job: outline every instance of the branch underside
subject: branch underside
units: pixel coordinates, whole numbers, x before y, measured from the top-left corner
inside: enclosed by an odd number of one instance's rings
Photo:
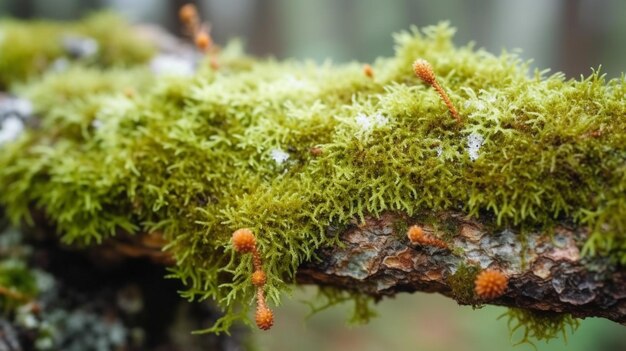
[[[441,223],[454,224],[458,234],[451,239],[449,249],[412,245],[404,233],[397,229],[398,220],[407,221],[402,215],[386,214],[377,219],[368,218],[364,224],[352,227],[340,235],[344,246],[327,248],[319,252],[319,260],[301,265],[297,275],[297,282],[303,284],[315,284],[353,290],[377,297],[388,296],[401,292],[436,292],[452,298],[461,304],[489,304],[571,314],[576,317],[602,317],[626,325],[626,271],[610,263],[608,259],[599,257],[581,257],[579,247],[584,242],[586,231],[563,226],[554,228],[554,236],[525,234],[524,244],[520,243],[520,238],[512,229],[489,233],[486,226],[457,214],[444,214],[440,216]],[[508,288],[503,296],[489,301],[480,300],[475,297],[470,301],[455,295],[449,280],[461,265],[495,269],[509,276]],[[408,223],[422,225],[425,231],[438,232],[432,225],[421,223]]]
[[[420,292],[439,293],[455,300],[461,305],[477,305],[488,304],[570,314],[576,317],[602,317],[626,325],[626,269],[614,264],[607,257],[582,257],[579,249],[586,240],[587,231],[581,228],[562,226],[553,228],[552,235],[526,233],[522,236],[510,229],[495,230],[484,224],[457,213],[443,213],[425,223],[413,220],[404,215],[388,213],[377,219],[368,216],[363,224],[351,226],[338,235],[344,245],[325,248],[319,251],[315,261],[304,263],[298,270],[296,279],[299,284],[313,284],[360,292],[378,298],[404,292]],[[101,261],[129,257],[151,259],[155,264],[166,265],[176,264],[168,252],[161,249],[165,244],[160,234],[120,235],[106,241],[92,251]],[[464,295],[453,289],[452,280],[459,267],[474,267],[475,272],[488,268],[502,272],[509,277],[508,287],[504,295],[492,300],[482,300],[473,295],[474,284],[473,277],[466,277]],[[421,225],[423,230],[434,237],[440,236],[442,227],[447,228],[448,248],[410,244],[406,234],[407,225]]]

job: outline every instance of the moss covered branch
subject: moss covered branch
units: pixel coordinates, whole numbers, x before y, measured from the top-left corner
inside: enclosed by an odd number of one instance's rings
[[[598,70],[579,80],[568,80],[561,74],[529,73],[528,64],[509,52],[496,56],[470,46],[455,47],[451,39],[455,31],[446,24],[396,34],[396,56],[376,60],[364,71],[362,62],[339,65],[254,59],[243,54],[237,45],[230,45],[210,57],[198,57],[175,76],[142,67],[100,70],[84,63],[48,73],[26,85],[12,87],[13,91],[33,101],[37,118],[31,118],[23,134],[0,146],[0,204],[15,224],[33,223],[33,213],[41,213],[54,224],[64,243],[78,246],[99,244],[122,233],[158,233],[174,263],[171,275],[185,283],[184,298],[214,300],[226,313],[210,331],[225,331],[236,321],[247,320],[256,291],[251,279],[252,257],[236,254],[230,239],[235,229],[246,228],[253,230],[267,280],[264,286],[269,306],[279,303],[281,295],[298,276],[301,281],[347,287],[376,296],[404,290],[438,291],[470,304],[480,304],[468,288],[479,267],[504,271],[510,280],[505,294],[490,302],[585,316],[596,315],[623,322],[623,279],[626,249],[626,77],[607,80]],[[416,76],[412,65],[418,57],[430,62],[439,89],[432,89]],[[435,248],[407,245],[406,229],[419,224]]]

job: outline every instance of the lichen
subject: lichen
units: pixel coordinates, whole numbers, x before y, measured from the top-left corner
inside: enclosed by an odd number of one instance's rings
[[[541,227],[566,219],[591,229],[585,253],[608,255],[626,264],[626,163],[626,77],[608,81],[597,69],[581,80],[567,80],[560,72],[547,77],[545,70],[528,75],[528,64],[509,52],[496,56],[470,46],[455,48],[451,41],[454,31],[446,24],[396,34],[396,57],[379,59],[372,65],[376,77],[366,77],[359,62],[337,65],[290,61],[257,60],[225,50],[215,58],[221,63],[217,72],[205,61],[193,77],[160,77],[149,84],[139,84],[133,97],[122,92],[130,83],[114,71],[93,73],[94,68],[82,68],[93,88],[103,81],[107,89],[72,90],[76,70],[49,74],[21,90],[26,97],[32,98],[44,128],[29,128],[18,139],[3,146],[0,155],[0,203],[14,222],[29,221],[31,210],[41,211],[54,223],[64,242],[80,245],[98,243],[120,231],[162,233],[177,263],[170,272],[187,286],[182,295],[189,299],[214,299],[225,311],[225,316],[210,331],[226,331],[234,321],[247,318],[255,290],[249,283],[249,259],[237,259],[229,243],[232,231],[248,227],[256,234],[267,275],[268,303],[277,304],[301,263],[314,259],[318,248],[337,244],[336,231],[328,231],[390,210],[410,216],[460,209],[470,216],[490,216],[499,230],[524,224]],[[421,57],[432,63],[438,78],[463,116],[461,124],[452,119],[436,93],[412,73],[411,62]],[[482,136],[475,156],[467,144],[472,135]],[[283,153],[277,162],[276,149]]]

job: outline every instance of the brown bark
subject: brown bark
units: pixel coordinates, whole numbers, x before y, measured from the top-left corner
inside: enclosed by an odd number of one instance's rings
[[[401,228],[397,230],[399,222],[422,225],[427,232],[439,235],[432,225],[412,222],[403,216],[386,214],[379,219],[368,218],[364,225],[354,226],[339,235],[346,246],[327,248],[319,252],[319,260],[302,265],[298,272],[297,279],[299,283],[323,285],[359,291],[376,297],[389,296],[401,292],[436,292],[452,298],[463,304],[490,304],[547,311],[571,313],[575,317],[603,317],[626,325],[626,270],[600,257],[581,257],[579,248],[585,240],[586,230],[564,226],[554,227],[554,235],[527,234],[525,245],[520,242],[520,236],[513,230],[490,231],[487,226],[459,215],[447,213],[439,216],[436,222],[454,228],[456,233],[449,241],[449,249],[412,245]],[[473,300],[469,301],[454,295],[448,279],[462,263],[501,271],[509,277],[508,288],[503,296],[490,301]]]

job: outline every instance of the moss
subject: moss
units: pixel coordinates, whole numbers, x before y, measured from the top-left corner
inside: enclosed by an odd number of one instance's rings
[[[118,90],[129,83],[115,72],[91,73],[89,85],[110,81],[103,90],[71,91],[75,70],[46,77],[23,90],[41,109],[41,125],[55,127],[30,129],[15,142],[3,146],[0,162],[0,203],[15,223],[27,219],[33,207],[46,213],[65,242],[77,244],[97,243],[119,231],[163,233],[177,262],[170,274],[185,283],[185,299],[213,299],[227,312],[212,331],[227,330],[233,321],[246,317],[255,290],[248,281],[250,262],[235,255],[229,242],[232,231],[245,226],[255,231],[268,275],[268,300],[277,304],[301,263],[315,258],[317,248],[337,244],[337,237],[327,230],[388,211],[401,212],[408,216],[460,209],[470,216],[491,216],[496,227],[531,225],[544,228],[564,219],[592,229],[585,253],[602,254],[626,263],[626,176],[626,78],[607,80],[598,70],[579,80],[566,80],[562,74],[528,73],[528,65],[509,52],[496,56],[469,46],[455,48],[450,41],[454,31],[445,24],[396,35],[396,56],[373,62],[376,79],[366,78],[359,63],[337,65],[290,61],[258,60],[236,55],[236,50],[224,50],[217,73],[205,62],[195,77],[162,79],[137,87],[137,95],[129,99]],[[429,60],[465,123],[457,125],[435,92],[414,76],[410,65],[418,56]],[[484,139],[475,161],[468,154],[468,137]],[[53,95],[70,91],[64,104],[54,104]],[[315,157],[309,150],[315,147],[323,151]]]
[[[568,314],[542,311],[528,310],[515,308],[511,308],[498,318],[507,317],[511,338],[513,338],[516,331],[523,330],[523,337],[515,344],[517,345],[525,343],[529,344],[535,348],[534,340],[547,342],[551,340],[562,336],[565,341],[567,341],[567,329],[569,328],[572,333],[577,329],[580,323],[577,319]]]
[[[7,313],[22,304],[29,299],[35,296],[38,292],[37,286],[34,275],[26,266],[19,262],[3,260],[0,264],[0,309]]]
[[[308,305],[310,309],[309,317],[334,306],[352,302],[354,305],[350,316],[347,321],[352,324],[363,324],[368,322],[376,316],[376,312],[372,309],[371,304],[374,299],[371,297],[355,291],[340,290],[332,287],[318,287],[318,293],[314,302],[305,301]]]
[[[451,289],[452,295],[459,304],[471,305],[475,308],[480,306],[476,301],[474,285],[477,276],[481,271],[481,267],[474,265],[467,265],[461,262],[454,274],[450,275],[446,280]]]
[[[154,51],[153,47],[134,34],[133,29],[119,17],[110,13],[99,13],[91,16],[82,21],[71,23],[66,23],[47,21],[24,21],[4,19],[0,21],[0,89],[8,87],[15,83],[24,81],[42,73],[58,59],[63,58],[89,64],[107,67],[132,65],[144,63],[151,57]],[[85,57],[72,59],[70,52],[64,47],[63,41],[73,37],[93,39],[97,44],[97,53]]]

